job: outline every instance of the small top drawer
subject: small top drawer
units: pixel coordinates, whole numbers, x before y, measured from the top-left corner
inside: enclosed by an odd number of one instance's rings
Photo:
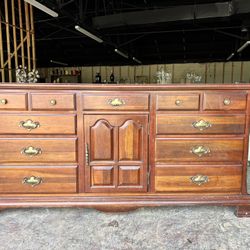
[[[75,110],[75,95],[73,94],[59,93],[32,93],[31,96],[31,109],[34,110]]]
[[[106,94],[87,94],[83,95],[83,109],[86,110],[148,110],[149,103],[148,98],[149,100],[149,96],[146,94],[138,94],[134,95],[124,94],[112,94],[108,93]]]
[[[0,110],[27,110],[27,94],[25,93],[1,93],[0,96]]]
[[[246,108],[246,104],[247,96],[245,92],[228,92],[224,91],[226,92],[212,92],[210,93],[208,92],[204,94],[204,102],[203,109],[206,110],[245,110]]]
[[[173,93],[169,94],[162,94],[157,96],[157,110],[198,110],[199,108],[199,94],[184,94],[184,95],[180,93]]]

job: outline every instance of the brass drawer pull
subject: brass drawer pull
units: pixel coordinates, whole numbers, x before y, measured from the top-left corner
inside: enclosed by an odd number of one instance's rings
[[[30,120],[22,121],[20,122],[19,125],[21,127],[28,130],[28,131],[32,131],[30,130],[38,128],[40,127],[40,123],[39,122],[35,122],[29,119]]]
[[[200,130],[201,131],[202,131],[211,127],[212,127],[212,124],[209,122],[204,120],[200,120],[196,122],[191,123],[193,124],[191,125],[195,128]]]
[[[182,105],[183,101],[181,100],[176,100],[175,103],[176,106],[178,106]]]
[[[193,181],[191,182],[199,186],[200,186],[204,184],[209,182],[209,180],[208,176],[203,175],[199,174],[196,175],[189,178],[191,179],[189,180]]]
[[[125,104],[125,101],[119,98],[114,98],[116,99],[110,99],[108,100],[108,104],[112,105],[113,106],[121,106]]]
[[[51,99],[53,100],[50,100],[50,104],[53,106],[57,104],[57,101],[55,99]]]
[[[29,157],[36,156],[42,153],[42,150],[40,148],[36,148],[32,146],[28,146],[30,147],[24,148],[21,152],[21,153],[26,155],[27,156],[31,156]]]
[[[32,185],[30,186],[34,187],[41,184],[43,180],[42,179],[41,177],[31,176],[29,177],[25,177],[22,181],[23,184]]]
[[[2,105],[6,105],[8,103],[7,99],[0,99],[0,102]]]
[[[225,98],[223,102],[225,106],[226,105],[227,106],[231,104],[231,100],[229,98]]]
[[[209,148],[201,145],[197,146],[194,146],[191,150],[190,152],[200,157],[201,157],[210,153],[211,152]]]

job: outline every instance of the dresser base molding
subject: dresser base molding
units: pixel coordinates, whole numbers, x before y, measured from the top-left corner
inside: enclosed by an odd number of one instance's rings
[[[238,217],[250,217],[250,198],[248,195],[234,196],[195,196],[189,197],[185,196],[175,196],[161,197],[153,195],[147,196],[119,196],[115,197],[101,196],[97,197],[89,196],[53,196],[48,197],[44,196],[40,197],[24,196],[20,197],[14,196],[0,197],[0,210],[11,208],[23,208],[46,207],[54,208],[63,207],[91,208],[105,212],[125,212],[132,211],[139,208],[147,207],[180,206],[208,205],[217,206],[233,206],[237,208],[235,214]]]

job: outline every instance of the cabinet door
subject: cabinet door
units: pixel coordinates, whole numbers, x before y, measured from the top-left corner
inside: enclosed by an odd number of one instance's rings
[[[85,141],[85,150],[86,154],[85,159],[86,164],[85,165],[85,188],[87,192],[116,192],[147,191],[147,167],[148,129],[148,115],[84,115]]]

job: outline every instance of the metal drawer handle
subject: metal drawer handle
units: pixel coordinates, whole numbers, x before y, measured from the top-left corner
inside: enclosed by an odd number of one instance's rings
[[[183,101],[181,100],[176,100],[175,102],[176,106],[178,106],[182,105]]]
[[[50,104],[53,106],[57,104],[57,101],[55,99],[51,99],[53,100],[50,100]]]
[[[89,149],[88,143],[86,143],[85,148],[85,157],[86,165],[89,165],[90,160]]]
[[[199,174],[196,175],[189,178],[191,179],[189,180],[193,181],[191,182],[199,186],[200,186],[204,184],[209,182],[209,180],[208,176],[203,175]]]
[[[32,131],[30,130],[38,128],[40,127],[40,123],[39,122],[35,122],[29,119],[30,120],[22,121],[19,123],[19,126],[29,131]]]
[[[209,122],[204,120],[200,120],[196,122],[191,123],[193,124],[191,125],[195,128],[200,130],[201,131],[202,131],[211,127],[212,127],[212,124]]]
[[[225,98],[223,102],[225,106],[226,105],[227,106],[231,104],[231,100],[229,98]]]
[[[7,99],[0,99],[0,102],[2,105],[6,105],[8,103]]]
[[[121,106],[125,104],[125,101],[119,98],[114,98],[116,99],[110,99],[108,100],[108,104],[112,105],[113,106]]]
[[[29,146],[29,147],[22,149],[21,153],[27,155],[25,156],[29,156],[31,157],[36,156],[42,153],[42,150],[40,148],[36,148],[32,146]]]
[[[209,148],[202,145],[198,145],[200,146],[194,146],[191,150],[190,152],[200,157],[201,157],[210,153],[211,152]]]
[[[34,187],[41,184],[43,181],[41,177],[31,176],[29,177],[24,177],[22,181],[22,184],[32,185],[30,186]]]

